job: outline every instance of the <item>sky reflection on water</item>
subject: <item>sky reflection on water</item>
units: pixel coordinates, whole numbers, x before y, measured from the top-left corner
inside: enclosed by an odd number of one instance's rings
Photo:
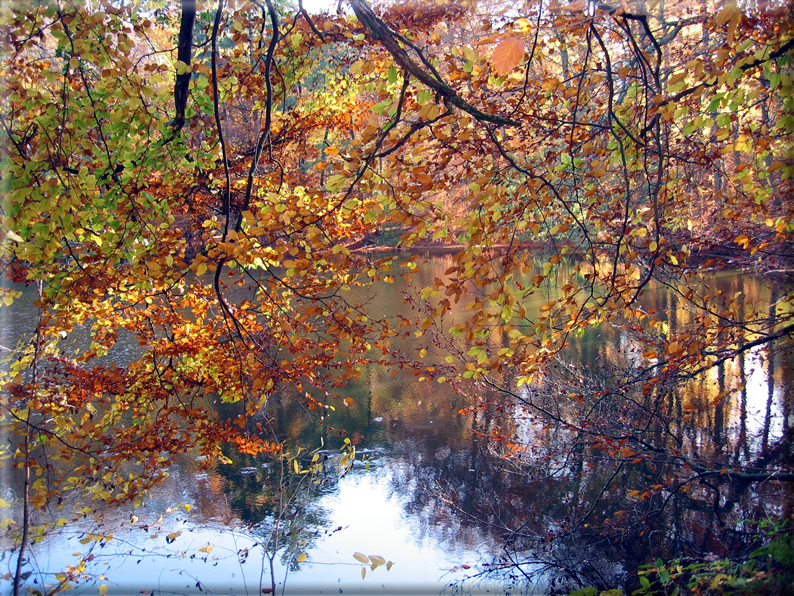
[[[445,384],[418,381],[417,377],[370,366],[357,382],[338,393],[355,401],[321,417],[305,408],[298,396],[283,392],[273,395],[266,414],[281,435],[310,449],[321,444],[334,455],[347,435],[367,457],[339,480],[302,490],[293,507],[285,508],[282,545],[274,560],[275,585],[286,594],[377,593],[532,593],[545,585],[512,585],[462,580],[498,566],[505,555],[505,535],[520,527],[542,542],[549,533],[564,530],[569,507],[587,510],[595,498],[604,498],[593,517],[610,518],[626,493],[649,484],[644,464],[627,468],[610,491],[601,494],[607,474],[592,457],[592,467],[571,465],[565,450],[567,434],[537,421],[515,402],[473,385],[457,394]],[[35,547],[35,568],[55,572],[92,553],[88,573],[109,578],[84,585],[76,593],[96,594],[98,584],[108,584],[109,593],[137,593],[143,590],[185,593],[259,594],[270,585],[270,568],[261,546],[278,512],[277,473],[271,460],[227,453],[233,464],[214,463],[205,471],[193,457],[184,457],[170,468],[171,477],[151,494],[144,508],[111,509],[66,526]],[[716,368],[671,397],[670,409],[695,403],[699,409],[672,431],[697,455],[730,463],[751,461],[776,442],[793,423],[792,372],[786,359],[756,348]],[[565,356],[575,369],[621,366],[639,357],[630,334],[604,325],[573,344]],[[716,548],[714,538],[704,531],[714,513],[707,488],[675,497],[679,518],[666,520],[665,538],[673,546],[698,542],[705,550]],[[396,284],[366,291],[372,315],[400,313],[405,285],[399,278]],[[765,280],[748,276],[716,276],[715,285],[742,289],[752,300],[773,301],[774,291]],[[686,326],[688,313],[677,309],[672,293],[656,288],[643,297],[647,308],[670,312],[671,326]],[[414,281],[427,286],[451,265],[448,257],[434,257],[418,270]],[[496,431],[533,447],[507,459],[503,444],[483,439]],[[623,553],[604,552],[592,564],[617,577],[623,569]],[[371,569],[354,560],[353,553],[382,556],[394,566]],[[107,359],[122,362],[135,355],[136,346],[125,346],[123,336]],[[753,506],[779,508],[780,494],[750,494]],[[32,308],[22,301],[10,333],[20,334]],[[588,555],[582,543],[563,543],[555,553],[532,547],[540,555],[558,556],[566,549]],[[112,533],[114,539],[82,542],[86,532]],[[7,477],[4,499],[15,502],[15,479]],[[82,342],[80,329],[64,343],[67,350]],[[1,571],[12,570],[15,557],[5,551]],[[561,391],[550,377],[549,387],[535,386],[559,397]],[[533,296],[535,308],[547,303],[549,294]],[[32,575],[28,581],[53,582],[52,576]],[[487,340],[497,348],[505,339],[494,334]],[[745,511],[739,504],[727,514],[740,517]],[[634,552],[640,560],[653,539]],[[429,346],[428,361],[443,357]],[[462,317],[463,303],[446,324]],[[408,343],[402,347],[415,354],[420,347]],[[476,408],[472,416],[459,414],[463,408]],[[0,589],[10,594],[8,581]]]

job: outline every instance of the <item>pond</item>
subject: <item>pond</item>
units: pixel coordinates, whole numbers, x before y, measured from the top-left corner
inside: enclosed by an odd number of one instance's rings
[[[763,508],[770,517],[791,504],[773,485],[718,493],[717,501],[708,486],[665,493],[665,512],[642,528],[618,527],[608,540],[588,531],[589,522],[569,534],[572,511],[598,526],[621,519],[625,495],[663,481],[647,461],[611,468],[593,457],[570,458],[568,429],[543,422],[519,400],[476,382],[457,386],[427,381],[398,369],[372,365],[362,370],[357,382],[335,392],[345,400],[333,410],[312,411],[298,395],[283,391],[274,395],[262,417],[281,437],[310,448],[296,463],[306,469],[316,454],[322,465],[319,474],[300,476],[273,456],[251,456],[225,450],[229,463],[215,463],[207,471],[199,458],[186,455],[169,468],[169,477],[137,508],[108,508],[87,513],[79,525],[67,524],[32,547],[27,584],[35,590],[57,582],[56,574],[82,562],[90,579],[73,591],[77,593],[230,594],[283,593],[287,594],[542,593],[589,581],[615,585],[652,555],[679,556],[695,547],[719,557],[728,544],[710,528],[727,526]],[[723,364],[684,387],[669,403],[681,413],[671,436],[702,458],[723,460],[726,466],[753,461],[784,441],[794,425],[791,362],[759,347]],[[560,388],[585,373],[596,376],[630,365],[639,357],[630,331],[604,325],[573,341],[549,377],[521,391],[564,397]],[[415,315],[405,297],[410,288],[398,277],[395,282],[352,292],[349,299],[366,301],[372,315]],[[702,283],[744,294],[749,302],[774,303],[781,288],[770,280],[740,273],[716,273]],[[652,286],[643,298],[643,307],[667,314],[671,330],[688,325],[688,313],[678,307],[676,294],[667,287]],[[4,344],[24,334],[35,314],[29,290],[12,309],[3,309]],[[412,278],[416,287],[429,285],[451,267],[450,256],[428,256]],[[424,346],[427,362],[444,362],[443,349],[426,344],[394,342],[415,357]],[[19,480],[6,469],[1,497],[18,507]],[[123,336],[106,360],[123,363],[136,355],[136,345],[125,345]],[[526,309],[539,309],[557,290],[549,286]],[[2,554],[3,573],[12,572],[17,559],[8,549]],[[492,333],[488,343],[499,346],[505,339]],[[447,324],[463,315],[463,300]],[[76,331],[67,341],[84,341]],[[216,404],[221,412],[234,406]]]

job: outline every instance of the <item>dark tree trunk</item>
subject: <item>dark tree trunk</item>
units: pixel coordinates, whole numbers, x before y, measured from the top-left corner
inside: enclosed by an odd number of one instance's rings
[[[181,20],[178,41],[178,60],[188,65],[192,64],[191,59],[194,25],[196,13],[196,0],[181,0]],[[181,129],[185,121],[185,112],[191,75],[190,71],[182,74],[177,74],[174,91],[175,109],[176,113],[171,125],[175,130]]]

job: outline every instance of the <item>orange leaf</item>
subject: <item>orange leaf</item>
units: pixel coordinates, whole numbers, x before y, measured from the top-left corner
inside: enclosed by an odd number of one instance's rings
[[[524,55],[525,46],[522,40],[515,37],[511,37],[501,42],[494,50],[492,57],[492,63],[496,72],[500,75],[505,75],[515,68],[522,60]]]

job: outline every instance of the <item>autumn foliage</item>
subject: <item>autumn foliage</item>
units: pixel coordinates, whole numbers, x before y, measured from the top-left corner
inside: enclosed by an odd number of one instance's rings
[[[3,302],[12,309],[23,288],[35,293],[36,312],[24,335],[2,339],[10,357],[3,368],[0,414],[8,431],[2,463],[24,480],[25,518],[11,528],[23,544],[47,530],[49,518],[33,514],[89,502],[134,502],[163,477],[171,458],[191,451],[217,462],[225,442],[248,454],[280,452],[283,439],[253,420],[277,391],[293,386],[317,411],[342,404],[336,393],[366,362],[408,368],[429,379],[479,383],[523,403],[570,434],[570,453],[599,448],[617,465],[650,461],[666,471],[655,492],[701,479],[792,482],[791,463],[767,453],[725,473],[717,457],[704,461],[659,434],[677,416],[666,406],[670,393],[747,350],[791,349],[794,297],[785,289],[771,306],[703,287],[703,272],[741,266],[768,273],[790,271],[792,250],[792,56],[794,32],[790,6],[702,2],[553,3],[423,2],[377,6],[350,0],[338,15],[315,15],[272,3],[232,1],[200,6],[191,38],[191,63],[177,60],[181,18],[188,2],[155,10],[103,1],[3,4],[2,232]],[[417,264],[410,254],[382,258],[358,249],[378,243],[384,230],[398,230],[401,248],[441,244],[455,247],[454,264],[414,299],[422,314],[416,321],[371,318],[364,305],[347,301],[344,289],[411,274]],[[638,360],[597,386],[563,374],[550,386],[549,366],[584,333],[600,324],[620,327],[635,341]],[[654,283],[669,286],[683,298],[690,323],[671,333],[667,313],[646,309],[643,296]],[[393,350],[389,340],[399,334],[449,348],[450,367],[429,367]],[[526,310],[526,298],[551,283],[560,293],[536,312]],[[190,79],[184,121],[174,117],[174,81]],[[444,317],[457,302],[468,304],[465,320],[450,325]],[[121,335],[139,347],[133,354],[113,351]],[[219,415],[217,403],[235,404],[234,416]]]

